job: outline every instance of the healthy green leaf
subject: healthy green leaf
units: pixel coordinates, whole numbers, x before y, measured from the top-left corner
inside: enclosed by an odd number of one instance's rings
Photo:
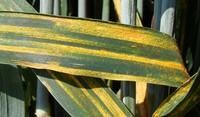
[[[60,104],[70,115],[75,116],[128,116],[132,116],[125,106],[108,87],[101,79],[88,78],[84,77],[80,77],[67,74],[62,74],[60,73],[47,70],[38,70],[34,70],[38,77],[45,86]]]
[[[175,41],[169,36],[153,30],[111,23],[102,22],[93,20],[88,20],[75,18],[57,17],[36,14],[16,13],[0,12],[0,53],[1,57],[0,59],[1,63],[15,64],[41,69],[48,69],[71,74],[116,80],[138,81],[173,86],[177,87],[187,80],[189,76],[184,66]]]
[[[193,76],[186,82],[181,86],[171,95],[165,99],[165,100],[156,111],[153,116],[168,116],[172,117],[183,116],[185,114],[200,101],[200,68],[197,73]]]
[[[1,82],[0,87],[0,117],[25,117],[25,110],[24,97],[22,84],[22,80],[20,76],[16,67],[17,66],[6,65],[2,65],[1,63],[0,68],[0,78]]]

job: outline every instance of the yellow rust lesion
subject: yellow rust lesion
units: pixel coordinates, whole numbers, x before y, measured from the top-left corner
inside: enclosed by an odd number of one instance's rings
[[[69,30],[75,32],[87,34],[97,36],[112,38],[120,40],[134,42],[146,45],[149,45],[166,49],[172,49],[176,48],[176,44],[174,47],[173,41],[170,39],[162,39],[162,37],[155,36],[153,33],[147,30],[134,28],[126,27],[118,25],[111,24],[98,22],[91,21],[78,19],[69,19],[53,17],[44,16],[32,15],[20,14],[19,18],[20,17],[24,17],[32,19],[40,19],[54,22],[58,27],[63,26],[61,27],[65,27],[66,30]],[[162,34],[159,35],[162,36]]]
[[[184,71],[186,74],[187,72],[185,68],[181,63],[170,61],[166,61],[154,59],[132,55],[126,54],[117,53],[111,52],[104,50],[97,50],[89,49],[78,47],[63,45],[46,43],[36,42],[31,42],[30,45],[32,45],[34,48],[29,47],[7,46],[0,45],[0,50],[14,52],[29,53],[33,54],[37,54],[53,56],[62,57],[66,57],[70,55],[71,54],[87,55],[101,57],[109,58],[114,59],[125,60],[130,61],[143,63],[148,64],[175,69],[182,71]]]
[[[83,109],[85,109],[84,104],[83,106],[81,102],[86,103],[84,102],[85,100],[83,99],[87,98],[82,94],[77,96],[77,93],[79,93],[80,93],[80,89],[79,91],[78,89],[76,93],[76,89],[78,88],[69,89],[71,88],[65,86],[63,82],[55,75],[54,74],[52,71],[48,70],[47,70],[48,72],[52,77],[65,92],[74,100],[76,104]],[[85,86],[81,86],[83,85],[77,80],[76,79],[73,75],[65,74],[61,73],[61,76],[62,74],[63,78],[67,78],[76,82],[77,84],[87,97],[88,99],[89,97],[90,102],[91,100],[96,107],[97,105],[97,107],[102,114],[105,114],[103,109],[101,107],[97,101],[95,101],[93,97],[88,93],[86,89],[82,88]],[[92,110],[94,115],[95,115],[95,110]],[[86,109],[85,111],[87,111]]]
[[[69,19],[59,19],[53,18],[54,22],[58,22],[56,23],[58,26],[62,26],[66,27],[66,29],[74,32],[87,34],[97,36],[111,38],[115,39],[120,40],[138,43],[141,44],[148,45],[156,47],[158,47],[166,49],[171,49],[171,50],[176,48],[175,42],[169,39],[164,39],[161,37],[155,36],[152,32],[145,30],[134,28],[122,27],[124,26],[110,24],[97,22],[84,20],[74,19],[75,20]],[[77,25],[74,25],[75,24]]]
[[[178,53],[176,44],[172,41],[165,39],[161,39],[160,37],[154,36],[152,32],[147,31],[133,28],[129,28],[118,25],[113,25],[109,24],[90,21],[77,19],[67,19],[54,17],[34,15],[20,14],[15,16],[17,17],[32,18],[37,19],[41,19],[55,22],[58,26],[64,26],[67,30],[71,30],[75,32],[93,35],[104,37],[115,38],[113,39],[135,42],[140,43],[144,45],[149,45],[163,48],[168,49],[172,49]],[[29,53],[45,55],[64,57],[66,57],[71,54],[89,55],[94,56],[131,61],[136,62],[144,63],[154,65],[170,68],[177,69],[183,71],[187,76],[187,72],[184,66],[180,63],[175,62],[171,61],[166,61],[154,59],[132,55],[116,53],[103,50],[99,50],[89,49],[78,47],[64,45],[58,44],[53,44],[41,42],[25,41],[19,41],[30,45],[33,47],[24,47],[4,46],[0,46],[0,50],[14,52]],[[79,39],[71,38],[53,32],[49,29],[26,27],[14,26],[0,25],[0,32],[10,32],[22,34],[38,39],[38,38],[42,38],[48,40],[58,41],[65,42],[71,42],[81,44],[98,46],[100,43],[95,43],[88,41]],[[12,17],[16,17],[12,14],[7,14]]]
[[[115,53],[103,50],[92,50],[83,48],[79,48],[75,47],[75,48],[68,50],[68,52],[71,52],[70,50],[72,50],[72,54],[73,53],[83,54],[87,55],[87,54],[89,55],[102,57],[109,58],[124,60],[140,62],[140,63],[144,63],[149,64],[156,65],[160,66],[165,67],[176,69],[182,70],[181,71],[185,69],[183,65],[180,63],[178,63],[170,61],[165,61],[153,59],[137,56],[125,54]]]
[[[15,46],[8,46],[0,45],[0,50],[3,51],[13,52],[24,53],[36,54],[47,55],[51,55],[53,54],[49,54],[51,53],[49,52],[45,50],[45,51],[39,48],[31,48],[27,47]]]
[[[60,64],[60,63],[56,61],[52,61],[47,63],[50,65],[57,66],[61,65]]]
[[[67,77],[66,76],[65,74],[62,74],[63,77],[68,78],[74,79],[73,80],[78,86],[81,90],[87,97],[97,108],[99,111],[99,113],[100,111],[102,115],[105,116],[109,116],[107,110],[103,108],[102,107],[98,101],[99,100],[95,100],[93,97],[88,91],[81,83],[77,78],[74,77],[76,76],[71,75],[67,75]],[[99,94],[98,95],[99,97]]]
[[[174,94],[170,96],[162,103],[164,104],[160,105],[159,109],[157,109],[155,113],[154,112],[153,116],[160,116],[162,115],[163,117],[163,113],[167,112],[165,111],[170,111],[176,106],[171,106],[174,105],[178,105],[176,104],[180,102],[178,101],[182,101],[189,91],[192,86],[194,82],[194,79],[191,79],[187,81],[178,89],[177,90],[177,91],[173,93]],[[187,103],[189,103],[190,102],[189,100],[185,102],[186,104],[185,105],[182,105],[184,109],[184,106],[188,104]],[[177,109],[182,109],[180,108],[179,108]]]
[[[177,85],[177,82],[182,82],[182,83],[186,81],[187,80],[187,76],[183,77],[184,78],[179,78],[178,76],[173,78],[173,81],[176,81],[176,83],[170,83],[151,77],[137,76],[129,75],[119,74],[103,72],[98,71],[86,70],[87,69],[69,68],[60,66],[49,64],[35,63],[27,61],[11,60],[11,62],[15,63],[15,64],[23,66],[30,67],[38,69],[47,69],[56,71],[64,73],[67,73],[75,75],[86,76],[99,78],[103,78],[112,80],[129,81],[136,81],[140,82],[153,83],[158,84],[172,86],[177,87],[181,84]]]
[[[59,34],[52,32],[52,30],[44,28],[37,28],[29,27],[13,26],[1,25],[0,28],[0,32],[9,32],[17,34],[24,34],[22,35],[30,37],[36,40],[40,40],[41,39],[57,41],[64,42],[68,42],[80,44],[90,45],[95,46],[93,45],[97,46],[101,46],[99,45],[101,44],[97,43],[91,41],[83,40],[80,38],[73,38],[67,37],[61,34]]]
[[[87,34],[91,35],[104,37],[117,39],[118,40],[128,41],[146,45],[168,49],[172,50],[177,49],[177,47],[175,43],[172,39],[166,39],[166,36],[162,36],[162,34],[159,34],[159,36],[155,36],[153,32],[148,30],[136,28],[127,27],[119,25],[104,23],[91,21],[87,20],[64,18],[52,17],[48,16],[30,15],[24,14],[20,14],[15,17],[27,18],[50,21],[54,22],[57,26],[59,28],[60,26],[65,27],[65,30],[68,30],[79,33]],[[11,16],[13,17],[14,15],[12,14]]]
[[[144,63],[148,64],[157,65],[169,68],[177,69],[183,71],[186,75],[187,73],[187,72],[185,68],[181,63],[177,63],[172,61],[165,61],[153,59],[148,58],[144,57],[137,56],[125,54],[111,52],[103,50],[95,50],[77,47],[64,45],[54,44],[38,42],[27,41],[29,42],[24,41],[20,41],[21,43],[25,43],[30,44],[30,45],[35,48],[19,46],[8,46],[0,45],[0,50],[14,52],[29,53],[33,54],[37,54],[53,56],[66,57],[70,54],[78,54],[96,56],[108,58],[124,60],[140,62],[140,63]],[[11,42],[14,43],[14,42],[15,41]],[[1,40],[4,41],[6,40]]]
[[[61,82],[63,81],[59,80],[59,78],[55,75],[54,74],[52,71],[48,70],[47,71],[56,82],[69,96],[71,98],[72,98],[79,107],[84,108],[80,103],[78,97],[74,95],[74,94],[69,88],[65,87],[65,85]]]
[[[121,117],[125,116],[125,114],[118,106],[113,99],[104,88],[100,88],[103,87],[99,84],[97,83],[99,82],[93,82],[89,79],[91,78],[84,78],[85,82],[87,82],[87,83],[93,92],[97,95],[98,95],[98,96],[102,101],[108,108],[112,113],[113,114],[115,115],[113,116],[117,116]],[[95,87],[97,88],[94,88]]]

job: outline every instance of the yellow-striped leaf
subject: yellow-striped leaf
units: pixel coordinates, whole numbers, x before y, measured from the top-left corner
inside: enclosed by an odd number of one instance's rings
[[[101,79],[88,78],[75,76],[67,74],[55,72],[47,70],[34,70],[38,77],[45,86],[56,99],[65,110],[72,116],[92,116],[90,117],[99,116],[132,116],[131,114],[125,106],[107,86]],[[64,90],[59,90],[62,89]]]
[[[200,68],[197,73],[181,86],[171,95],[165,99],[165,100],[156,111],[153,116],[160,117],[160,116],[175,117],[184,116],[184,114],[185,114],[197,104],[199,103],[200,99]]]
[[[119,24],[102,22],[98,21],[73,18],[57,17],[36,14],[16,13],[0,12],[0,53],[1,57],[0,59],[1,63],[5,63],[16,64],[41,69],[48,69],[71,74],[117,80],[138,81],[179,87],[189,76],[184,66],[175,41],[169,36],[159,32],[150,29],[133,27]]]
[[[66,75],[49,71],[48,72],[44,70],[36,70],[34,71],[39,74],[38,77],[53,96],[63,107],[67,112],[73,116],[84,116],[82,115],[92,116],[96,115],[97,116],[102,116],[100,115],[108,116],[108,115],[112,116],[117,114],[123,116],[131,116],[131,115],[121,102],[104,83],[99,79],[94,79],[88,78],[86,79],[84,84],[82,84],[83,79],[81,78],[75,78],[75,76],[70,75],[70,78],[74,77],[76,82],[81,82],[75,87],[71,86],[72,80],[68,79],[68,78],[63,80],[63,77],[66,78]],[[15,1],[5,0],[7,1],[0,1],[0,5],[6,5],[10,4],[10,6],[14,6],[18,8],[24,7],[20,5],[26,1],[23,1],[13,0]],[[24,78],[32,80],[34,80],[30,83],[34,85],[34,83],[36,79],[33,79],[35,76],[30,69],[20,69],[20,71],[24,73]],[[23,9],[24,11],[28,11],[35,12],[30,5],[26,4],[26,6],[24,6],[28,9]],[[1,9],[0,7],[1,10],[9,10],[8,6],[6,9]],[[89,92],[94,91],[94,94]],[[40,74],[42,74],[42,76],[39,75]],[[16,93],[16,90],[12,90],[15,91]],[[71,97],[74,96],[74,98]],[[3,4],[1,3],[4,2]],[[17,80],[19,79],[14,79]],[[84,90],[82,89],[85,88]],[[3,114],[5,113],[4,111]]]

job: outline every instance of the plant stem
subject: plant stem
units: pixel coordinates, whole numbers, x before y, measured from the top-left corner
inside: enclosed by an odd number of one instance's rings
[[[78,0],[78,17],[86,18],[86,7],[87,9],[86,2],[88,1],[84,0]]]
[[[61,10],[60,8],[61,12],[60,10],[62,16],[67,16],[68,14],[68,0],[60,0],[61,6]]]
[[[162,0],[161,14],[160,23],[160,31],[170,35],[172,36],[173,29],[174,25],[175,9],[175,4],[176,0],[169,0],[165,1],[167,0]]]
[[[40,13],[48,14],[52,14],[53,12],[53,0],[40,0]]]
[[[109,21],[110,9],[110,0],[103,0],[103,4],[102,15],[102,20],[107,21]]]
[[[50,115],[50,111],[48,99],[49,94],[47,90],[44,86],[40,81],[41,80],[37,80],[37,91],[36,106],[36,113],[35,113],[37,117],[41,117],[48,116]]]
[[[127,24],[135,26],[136,24],[136,0],[125,0],[121,1],[122,16],[122,22],[120,23]]]
[[[54,0],[53,9],[53,14],[56,15],[60,15],[60,0]]]
[[[136,94],[135,86],[135,82],[122,81],[121,84],[121,98],[123,102],[132,113],[134,116],[135,114],[135,101],[136,103],[135,98],[135,92]]]

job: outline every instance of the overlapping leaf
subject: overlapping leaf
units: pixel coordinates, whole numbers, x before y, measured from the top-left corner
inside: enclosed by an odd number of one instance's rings
[[[58,101],[62,107],[68,111],[70,115],[75,116],[132,116],[129,111],[128,111],[124,105],[115,95],[101,79],[88,78],[84,77],[76,77],[72,75],[49,71],[50,70],[34,70],[38,77],[45,86],[50,92]],[[62,90],[59,88],[62,87]]]
[[[154,116],[169,116],[173,117],[178,116],[183,116],[185,114],[200,101],[200,70],[199,68],[198,72],[185,83],[181,86],[170,96],[165,99],[165,100],[156,111],[154,114]]]
[[[1,63],[5,63],[16,64],[41,69],[48,69],[71,74],[78,75],[95,77],[116,80],[139,81],[157,84],[160,84],[172,86],[178,86],[188,79],[189,76],[184,67],[175,41],[170,37],[162,33],[147,29],[133,27],[110,23],[100,22],[89,20],[79,19],[73,18],[55,17],[35,14],[15,13],[1,12],[0,16],[0,47]]]
[[[0,0],[0,11],[14,11],[25,12],[23,11],[30,12],[36,12],[29,3],[25,0]]]
[[[126,109],[122,103],[103,82],[99,79],[94,79],[88,78],[84,81],[86,82],[80,82],[84,80],[71,75],[65,75],[60,73],[56,73],[54,76],[55,72],[48,71],[44,70],[35,70],[36,73],[38,77],[46,87],[48,90],[54,97],[63,107],[65,110],[73,116],[84,116],[82,115],[91,116],[98,115],[98,116],[102,115],[106,116],[111,115],[131,116],[130,112]],[[10,6],[20,7],[23,1],[17,2],[19,1],[12,1],[9,0],[5,1],[0,1],[0,5],[6,5],[10,3],[11,4]],[[25,77],[29,78],[30,80],[34,80],[34,75],[33,74],[29,68],[28,72],[26,69],[20,69],[21,72],[25,73]],[[31,6],[27,4],[25,9],[21,8],[25,10],[26,8],[32,12],[36,12],[35,11]],[[79,83],[76,87],[70,84],[74,81],[75,81]],[[21,113],[23,113],[23,106],[21,106]],[[10,10],[7,8],[5,9],[0,9],[3,10]],[[74,109],[78,109],[79,113],[76,113],[78,112]],[[70,78],[66,78],[66,76],[70,76]],[[14,102],[9,104],[14,105]],[[13,81],[17,80],[19,79],[13,79],[15,80]],[[3,84],[7,86],[9,85],[5,84]],[[78,99],[81,97],[83,99]],[[29,75],[33,75],[33,76],[29,76]],[[65,78],[67,79],[63,79],[63,77]],[[13,114],[15,114],[13,110]],[[69,79],[72,78],[74,79]]]

